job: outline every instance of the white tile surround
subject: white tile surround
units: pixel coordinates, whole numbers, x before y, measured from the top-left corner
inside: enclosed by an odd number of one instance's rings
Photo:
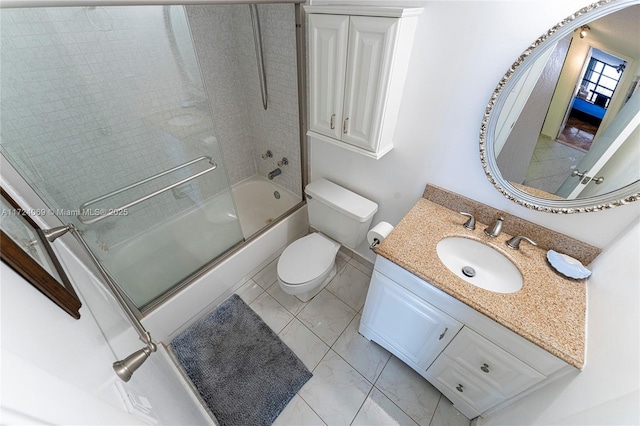
[[[338,273],[325,289],[309,302],[303,303],[293,296],[285,294],[278,285],[276,272],[277,258],[246,282],[237,292],[285,342],[313,373],[312,377],[303,387],[273,424],[294,426],[311,425],[421,425],[442,426],[469,425],[469,421],[453,407],[451,403],[423,378],[383,348],[361,336],[357,331],[371,273],[371,265],[366,265],[351,257],[349,251],[340,251],[338,255]]]
[[[183,101],[206,99],[200,83],[188,88],[183,86],[164,31],[162,8],[114,7],[93,9],[81,8],[4,9],[0,13],[2,20],[1,81],[2,147],[51,208],[76,209],[84,202],[203,155],[221,158],[217,144],[206,144],[205,139],[215,134],[214,124],[206,106],[182,108]],[[109,219],[91,227],[110,243],[136,235],[198,202],[188,197],[177,200],[168,192],[136,207],[127,218]],[[228,184],[223,164],[219,169],[194,182],[203,198],[216,194]],[[171,116],[187,112],[203,113],[203,119],[196,129],[172,128],[165,123]],[[201,164],[155,181],[154,189],[205,168]],[[179,47],[185,62],[195,62],[193,50],[189,44]],[[128,191],[126,201],[147,193],[150,188],[142,187]],[[126,199],[122,198],[95,207],[115,207]],[[60,218],[66,222],[75,220],[74,215]],[[175,15],[183,13],[182,9],[174,7]]]
[[[189,7],[192,22],[187,22],[186,7],[171,6],[172,24],[187,77],[178,67],[167,36],[162,6],[151,6],[3,9],[0,13],[2,38],[0,104],[2,121],[0,142],[4,151],[52,209],[75,209],[86,201],[203,155],[213,156],[219,168],[193,181],[197,196],[177,199],[169,192],[134,207],[126,218],[111,218],[90,226],[91,231],[100,236],[100,241],[87,241],[95,246],[113,246],[139,234],[214,195],[230,185],[258,173],[265,176],[284,155],[291,161],[275,182],[301,196],[294,10],[292,5],[259,5],[270,93],[269,111],[262,111],[250,18],[247,5]],[[130,190],[123,197],[95,207],[111,208],[204,169],[205,162],[155,181],[153,185]],[[205,118],[195,127],[167,126],[171,117],[190,112]],[[259,156],[270,147],[276,156],[266,161]],[[63,222],[75,221],[75,215],[58,215]]]
[[[281,168],[283,174],[275,178],[278,184],[301,196],[300,159],[295,24],[294,6],[289,4],[260,4],[257,8],[260,19],[268,94],[268,110],[263,109],[250,14],[247,4],[237,5],[192,6],[186,7],[205,85],[209,94],[216,121],[216,128],[232,185],[256,174],[266,177],[269,172],[277,167],[277,162],[286,156],[290,164]],[[273,152],[273,158],[261,159],[268,149]]]

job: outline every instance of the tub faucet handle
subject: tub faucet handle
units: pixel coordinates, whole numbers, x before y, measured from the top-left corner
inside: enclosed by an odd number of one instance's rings
[[[468,220],[464,223],[463,227],[466,229],[471,230],[475,230],[475,224],[476,222],[474,216],[470,213],[460,211],[459,214],[468,217]]]
[[[484,233],[488,236],[494,238],[500,235],[501,232],[504,219],[503,217],[499,217],[495,222],[492,227],[488,227],[484,229]]]
[[[513,249],[519,249],[519,245],[521,240],[525,240],[534,246],[537,246],[537,243],[530,239],[524,236],[514,236],[506,242],[507,246]]]
[[[288,161],[287,157],[283,157],[282,160],[278,161],[277,163],[278,167],[282,167],[288,165],[289,163],[289,159]]]

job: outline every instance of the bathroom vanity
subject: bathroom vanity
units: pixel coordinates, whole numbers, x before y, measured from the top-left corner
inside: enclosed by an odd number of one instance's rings
[[[523,244],[518,250],[508,248],[505,243],[513,236],[504,232],[496,238],[487,237],[480,222],[476,230],[466,230],[462,225],[466,219],[457,212],[422,198],[376,250],[377,257],[360,326],[361,334],[383,346],[418,372],[452,401],[457,409],[470,419],[513,402],[565,374],[578,371],[584,367],[585,341],[586,289],[585,280],[569,280],[559,275],[546,262],[546,249]],[[518,267],[523,277],[523,288],[513,293],[498,293],[482,289],[466,282],[451,272],[440,261],[436,252],[437,242],[452,236],[467,238],[481,242],[499,251]]]

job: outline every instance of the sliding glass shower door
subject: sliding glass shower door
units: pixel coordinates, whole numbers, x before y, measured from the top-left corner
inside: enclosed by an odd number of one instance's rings
[[[2,153],[22,175],[63,223],[74,223],[97,257],[136,306],[143,308],[243,239],[206,92],[201,77],[184,10],[181,6],[104,7],[0,9],[0,29],[2,48],[0,52],[0,146]]]

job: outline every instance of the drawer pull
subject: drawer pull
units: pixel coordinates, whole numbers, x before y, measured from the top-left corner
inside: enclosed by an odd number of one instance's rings
[[[464,391],[463,386],[462,384],[458,384],[457,388],[456,386],[456,390],[457,390],[462,393]]]
[[[336,116],[334,113],[332,116],[331,114],[330,123],[330,127],[332,130],[335,129],[335,116]]]
[[[491,372],[490,371],[488,364],[484,363],[480,368],[483,372],[487,373]]]
[[[444,331],[440,334],[439,339],[440,340],[442,340],[447,332],[448,331],[448,327],[446,327]]]
[[[346,134],[348,133],[349,125],[349,119],[348,117],[344,119],[343,124],[343,133]]]

